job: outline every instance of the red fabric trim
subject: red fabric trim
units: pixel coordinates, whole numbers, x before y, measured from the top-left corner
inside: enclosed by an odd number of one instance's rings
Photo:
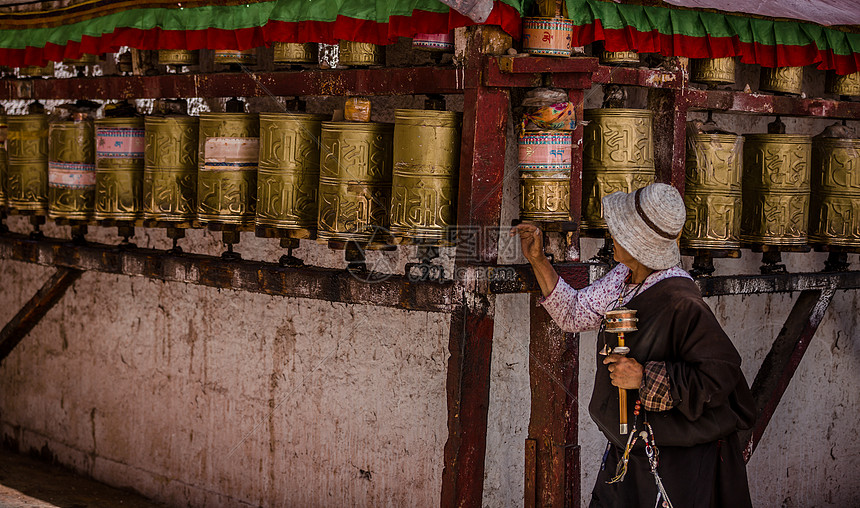
[[[380,44],[392,44],[400,37],[411,37],[418,33],[444,33],[459,27],[474,25],[472,20],[453,10],[446,13],[433,13],[425,11],[414,11],[413,16],[392,16],[387,24],[340,16],[333,22],[291,22],[269,21],[265,26],[234,30],[209,29],[193,31],[171,31],[159,29],[142,30],[133,28],[121,28],[99,37],[83,36],[81,42],[71,41],[64,45],[47,44],[42,48],[32,47],[17,49],[0,48],[0,64],[8,66],[44,65],[49,61],[60,61],[65,58],[78,58],[82,53],[97,54],[116,52],[123,46],[149,50],[163,49],[247,49],[269,45],[274,42],[316,42],[332,44],[341,39]],[[521,20],[515,8],[501,2],[496,2],[485,24],[500,26],[505,32],[518,39],[521,33]]]
[[[755,43],[743,43],[735,37],[695,37],[680,35],[666,35],[656,31],[640,32],[629,26],[622,29],[604,29],[599,19],[593,25],[573,26],[573,46],[581,46],[602,40],[609,51],[621,51],[633,49],[643,53],[659,53],[665,56],[680,56],[694,58],[717,58],[735,56],[741,56],[741,63],[758,64],[766,67],[787,66],[802,66],[817,64],[819,69],[825,70],[834,69],[839,74],[847,74],[860,71],[860,54],[846,55],[836,55],[830,50],[821,51],[814,45],[799,46],[793,45],[778,45],[772,46]]]

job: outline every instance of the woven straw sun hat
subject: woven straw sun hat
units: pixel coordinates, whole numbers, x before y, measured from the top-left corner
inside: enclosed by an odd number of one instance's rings
[[[613,240],[617,242],[635,259],[647,267],[656,270],[666,269],[680,264],[680,253],[677,240],[686,220],[686,211],[683,199],[674,187],[661,183],[655,183],[630,193],[616,192],[604,197],[602,201],[605,220]]]

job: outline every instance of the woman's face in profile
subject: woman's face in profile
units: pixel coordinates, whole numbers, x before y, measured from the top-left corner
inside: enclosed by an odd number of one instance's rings
[[[635,261],[633,257],[617,242],[613,238],[613,244],[614,260],[627,266],[632,269],[633,267],[631,262]]]

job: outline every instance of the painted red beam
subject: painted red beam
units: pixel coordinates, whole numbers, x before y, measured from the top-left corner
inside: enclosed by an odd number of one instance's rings
[[[746,93],[738,91],[686,89],[684,97],[689,108],[697,110],[710,110],[769,115],[802,116],[854,119],[860,118],[860,103],[822,99],[807,99],[796,97],[778,96],[759,93]]]
[[[120,249],[115,246],[94,243],[74,244],[67,240],[51,239],[32,240],[22,235],[7,233],[0,235],[0,258],[65,268],[144,277],[171,282],[179,282],[204,286],[272,295],[381,306],[432,312],[451,312],[457,307],[452,300],[452,282],[411,282],[407,277],[394,275],[370,282],[366,282],[346,271],[314,267],[284,267],[274,263],[247,260],[227,261],[219,257],[190,254],[173,255],[163,251],[142,248]]]
[[[503,73],[516,74],[555,73],[592,73],[598,69],[597,59],[592,57],[577,57],[565,58],[516,55],[491,58],[490,65],[495,64]]]
[[[484,85],[495,87],[516,87],[531,88],[541,86],[553,86],[566,89],[586,89],[591,87],[591,73],[596,67],[596,59],[583,57],[568,58],[535,57],[525,56],[507,56],[490,58],[487,67],[487,71],[484,77]]]
[[[740,437],[745,444],[744,457],[747,462],[757,446],[810,343],[833,297],[835,288],[821,290],[806,290],[801,293],[771,349],[761,366],[751,388],[756,406],[757,417],[753,429],[742,433]]]
[[[277,96],[320,95],[405,95],[435,93],[463,93],[463,84],[454,68],[430,67],[402,68],[282,71],[247,73],[169,74],[154,76],[108,76],[85,78],[6,80],[0,87],[0,100],[27,99],[86,99],[103,100],[107,99],[260,96],[271,94]]]
[[[684,81],[682,72],[662,69],[620,67],[599,65],[592,77],[594,83],[628,85],[655,88],[683,89],[688,84]]]
[[[6,325],[0,332],[0,364],[5,359],[50,309],[60,300],[67,290],[82,274],[81,270],[59,267],[56,271],[43,285],[37,292]]]

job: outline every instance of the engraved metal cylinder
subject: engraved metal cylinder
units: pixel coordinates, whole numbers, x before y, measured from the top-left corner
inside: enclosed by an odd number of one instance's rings
[[[29,66],[23,67],[19,69],[19,75],[23,77],[52,77],[54,73],[54,62],[49,62],[44,66]]]
[[[518,149],[519,154],[520,198],[520,216],[521,220],[542,221],[570,221],[570,180],[572,147],[570,133],[563,131],[529,131],[519,138]]]
[[[99,220],[110,220],[131,221],[142,217],[142,186],[144,166],[145,138],[144,119],[139,117],[107,118],[96,121],[96,186],[94,219]]]
[[[4,207],[7,206],[6,188],[7,184],[7,146],[6,142],[8,134],[7,123],[7,116],[5,114],[0,114],[0,207]]]
[[[571,20],[559,17],[532,17],[523,19],[523,51],[533,55],[569,57],[571,53],[571,44],[573,23]]]
[[[273,61],[277,64],[306,63],[318,63],[317,52],[318,45],[315,43],[295,43],[275,42],[273,48],[274,52]]]
[[[63,59],[63,64],[78,67],[88,66],[95,65],[98,61],[98,56],[93,54],[82,54],[79,58],[75,59]]]
[[[583,139],[582,214],[582,227],[586,229],[606,229],[606,224],[603,218],[602,197],[617,191],[630,192],[655,182],[655,173],[652,129],[653,112],[647,110],[612,108],[586,110],[583,117],[590,123],[584,127]]]
[[[315,229],[317,220],[317,198],[320,169],[320,145],[321,123],[327,116],[299,113],[260,113],[260,149],[257,185],[256,224],[286,229]]]
[[[196,216],[197,173],[198,169],[198,118],[187,116],[167,116],[163,117],[147,116],[145,120],[145,143],[142,194],[143,215],[145,219],[172,222],[181,222],[193,220]]]
[[[857,72],[845,75],[838,75],[833,71],[828,71],[826,76],[825,85],[825,92],[836,94],[843,96],[860,96],[860,72]]]
[[[453,112],[404,109],[396,109],[395,114],[395,123],[393,139],[393,170],[390,227],[391,233],[397,237],[406,237],[430,242],[443,243],[450,229],[456,222],[455,210],[462,114]]]
[[[600,54],[599,60],[601,64],[620,65],[638,65],[640,62],[640,57],[638,52],[634,51],[622,51],[612,52],[603,50]]]
[[[318,200],[318,238],[325,240],[340,240],[362,242],[369,242],[387,233],[391,198],[393,133],[395,125],[379,123],[323,122],[321,133],[320,175]]]
[[[454,41],[452,31],[446,33],[432,34],[422,33],[414,34],[412,42],[412,48],[426,51],[443,52],[454,52]]]
[[[726,57],[724,58],[716,58],[694,59],[691,62],[690,79],[692,81],[714,86],[716,85],[735,84],[735,74],[736,62],[734,57]]]
[[[772,68],[762,67],[761,70],[759,90],[800,95],[802,90],[803,67],[778,67]]]
[[[87,119],[80,121],[71,121],[55,122],[50,125],[49,134],[48,217],[55,219],[87,220],[92,217],[95,192],[95,159],[94,130],[92,120]]]
[[[213,60],[215,64],[223,64],[227,65],[232,64],[255,65],[257,60],[256,49],[238,50],[222,50],[220,49],[215,51]]]
[[[42,215],[48,213],[48,120],[45,114],[10,115],[7,120],[8,129],[7,150],[8,158],[6,188],[8,206],[14,210],[33,212]]]
[[[744,173],[742,183],[743,206],[741,224],[741,241],[745,243],[794,246],[806,244],[809,211],[811,139],[805,136],[782,134],[754,134],[745,136],[743,159]]]
[[[740,249],[739,239],[742,201],[742,157],[743,137],[729,134],[694,134],[688,136],[686,142],[686,172],[684,200],[686,205],[687,217],[680,240],[680,245],[687,248],[708,249]]]
[[[809,243],[843,246],[860,249],[860,139],[820,138],[813,138],[812,155],[811,197],[809,221]]]
[[[164,65],[189,66],[194,65],[198,65],[199,61],[199,51],[195,50],[166,49],[158,51],[158,63]]]
[[[381,47],[375,44],[341,40],[339,43],[339,64],[347,66],[363,66],[384,65],[384,55]]]
[[[199,132],[197,212],[199,221],[233,225],[250,225],[254,223],[257,182],[256,183],[259,153],[259,122],[257,114],[235,113],[206,113],[200,115]]]

